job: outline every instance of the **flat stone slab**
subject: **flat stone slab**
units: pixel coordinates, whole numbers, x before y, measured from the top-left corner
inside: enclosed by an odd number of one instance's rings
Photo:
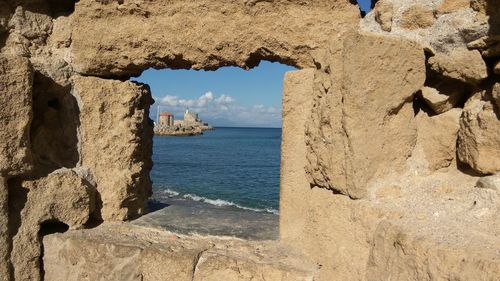
[[[44,252],[43,261],[45,273],[45,280],[58,281],[98,280],[105,281],[158,281],[165,280],[188,281],[250,280],[260,281],[270,280],[281,281],[300,281],[313,280],[318,269],[317,265],[301,253],[277,241],[247,241],[239,239],[212,237],[189,236],[176,234],[163,230],[139,226],[128,223],[105,223],[93,229],[68,231],[69,232],[44,236]]]
[[[199,202],[185,202],[176,199],[164,208],[146,215],[132,222],[132,224],[165,229],[171,232],[182,234],[192,234],[216,236],[226,236],[239,238],[249,240],[277,240],[279,237],[279,216],[274,214],[264,213],[245,210],[235,208],[219,207]]]

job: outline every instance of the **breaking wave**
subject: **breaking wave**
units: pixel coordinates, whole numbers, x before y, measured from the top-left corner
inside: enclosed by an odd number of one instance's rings
[[[199,202],[201,202],[221,207],[233,207],[241,209],[246,210],[257,212],[264,212],[274,214],[279,214],[278,210],[267,208],[264,209],[254,208],[242,206],[233,202],[224,200],[222,199],[211,199],[196,195],[192,194],[186,194],[182,196],[182,198]]]

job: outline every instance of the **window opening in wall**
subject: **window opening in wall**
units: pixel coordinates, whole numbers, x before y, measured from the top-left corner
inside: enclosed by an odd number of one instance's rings
[[[378,0],[358,0],[356,1],[360,9],[362,17],[363,17],[370,12],[377,1]]]
[[[222,68],[216,71],[172,70],[147,70],[139,77],[132,80],[148,84],[155,100],[150,117],[155,123],[155,132],[153,154],[154,165],[151,175],[153,182],[153,194],[149,209],[158,210],[139,219],[138,223],[156,224],[170,230],[179,232],[234,236],[247,239],[278,239],[279,178],[280,174],[281,114],[281,96],[284,73],[295,68],[277,63],[263,62],[257,67],[248,71],[234,67]]]

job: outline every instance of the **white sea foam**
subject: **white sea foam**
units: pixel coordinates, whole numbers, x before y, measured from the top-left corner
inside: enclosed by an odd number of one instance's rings
[[[168,189],[164,189],[163,188],[162,193],[169,196],[179,196],[180,193],[179,192],[166,188]]]
[[[278,214],[280,213],[276,210],[268,208],[264,209],[253,208],[249,207],[242,206],[233,202],[224,200],[222,199],[211,199],[192,194],[186,194],[182,196],[183,198],[195,201],[202,202],[221,207],[235,207],[241,209],[248,210],[256,212],[265,212],[274,214]]]

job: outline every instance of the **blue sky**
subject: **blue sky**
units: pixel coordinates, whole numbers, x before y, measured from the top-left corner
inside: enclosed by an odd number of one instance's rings
[[[177,119],[182,119],[182,114],[187,106],[193,111],[199,112],[200,118],[216,126],[281,127],[281,107],[282,87],[284,72],[296,69],[282,64],[263,61],[259,66],[248,71],[235,67],[225,67],[215,71],[175,70],[157,70],[151,69],[144,71],[140,77],[132,79],[149,84],[156,102],[151,111],[151,118],[155,118],[158,104],[162,110],[172,112]]]
[[[361,10],[365,11],[369,11],[370,10],[371,0],[359,0],[357,1],[361,8]]]

